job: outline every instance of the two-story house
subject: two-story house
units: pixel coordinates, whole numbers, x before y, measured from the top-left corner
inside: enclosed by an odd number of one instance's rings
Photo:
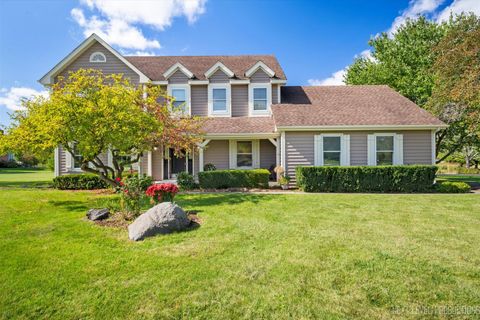
[[[46,86],[53,84],[60,75],[83,68],[101,69],[105,73],[123,73],[135,84],[150,83],[163,87],[188,114],[207,117],[204,127],[205,137],[195,153],[179,159],[165,146],[157,146],[142,158],[139,165],[139,172],[152,176],[156,180],[172,179],[178,172],[187,171],[195,175],[211,162],[217,169],[252,168],[272,168],[281,164],[290,176],[294,177],[296,166],[325,165],[346,165],[435,164],[435,132],[446,126],[442,122],[387,86],[287,86],[287,79],[277,59],[271,55],[203,56],[123,56],[94,33],[61,61],[39,81]],[[59,146],[55,155],[55,175],[68,174],[79,170],[78,158],[65,152]],[[105,162],[110,157],[105,153]]]

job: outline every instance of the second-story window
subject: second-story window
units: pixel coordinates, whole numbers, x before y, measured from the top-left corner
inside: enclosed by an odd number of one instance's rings
[[[212,94],[213,112],[226,112],[227,108],[226,89],[224,88],[213,88],[212,90]]]
[[[253,107],[254,111],[266,111],[267,109],[267,88],[253,88]]]
[[[208,94],[209,116],[230,116],[231,112],[230,103],[230,86],[227,84],[209,84]]]
[[[187,111],[186,110],[186,90],[184,89],[172,89],[172,97],[174,98],[173,105],[174,109],[176,110],[180,110],[183,112]]]

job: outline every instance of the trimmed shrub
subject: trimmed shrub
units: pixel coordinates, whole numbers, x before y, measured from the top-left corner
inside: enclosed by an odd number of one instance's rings
[[[467,183],[463,182],[454,182],[446,181],[440,183],[436,185],[436,191],[440,193],[466,193],[470,192],[471,188]]]
[[[472,168],[458,167],[458,174],[480,174],[480,169]]]
[[[297,167],[296,172],[297,186],[307,192],[432,192],[437,166],[413,165],[411,166],[373,166],[327,167]]]
[[[53,187],[57,189],[64,190],[83,190],[104,189],[108,187],[107,183],[101,180],[99,176],[91,174],[70,174],[68,175],[58,176],[53,179]]]
[[[216,170],[216,166],[215,165],[211,163],[208,163],[204,165],[204,171],[214,171]]]
[[[17,168],[21,166],[14,160],[0,160],[0,168]]]
[[[237,188],[239,187],[254,188],[258,187],[263,188],[268,188],[269,175],[270,175],[269,171],[265,169],[253,169],[251,170],[220,170],[199,172],[199,179],[200,187],[206,189],[214,189]]]
[[[192,175],[184,171],[185,172],[182,172],[178,173],[177,178],[177,183],[181,190],[190,190],[195,189],[196,185],[194,178]]]

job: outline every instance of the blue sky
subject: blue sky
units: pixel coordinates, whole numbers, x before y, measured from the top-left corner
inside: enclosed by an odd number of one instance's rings
[[[451,12],[473,11],[480,15],[480,0],[384,0],[364,1],[356,0],[332,1],[266,0],[262,1],[188,0],[154,0],[141,2],[93,0],[63,1],[48,1],[0,0],[0,124],[6,125],[10,122],[7,113],[18,107],[19,98],[40,92],[44,90],[37,80],[82,41],[91,31],[95,31],[122,53],[130,54],[183,55],[249,54],[275,54],[283,67],[290,85],[319,85],[340,83],[344,70],[358,54],[368,54],[367,40],[381,31],[391,32],[407,18],[425,14],[432,19],[441,20]]]

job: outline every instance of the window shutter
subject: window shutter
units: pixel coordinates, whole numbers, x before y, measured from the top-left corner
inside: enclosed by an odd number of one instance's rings
[[[394,137],[394,155],[393,164],[396,165],[403,165],[403,134],[396,134]]]
[[[350,135],[342,135],[341,140],[341,165],[344,166],[350,166]]]
[[[371,134],[372,135],[369,134],[367,138],[367,163],[369,166],[373,166],[376,165],[376,150],[375,135]]]
[[[315,135],[314,138],[314,165],[317,166],[323,166],[323,142],[322,135]]]
[[[235,169],[237,165],[236,160],[236,141],[234,140],[229,140],[229,168],[231,169]]]
[[[253,168],[260,168],[260,147],[259,140],[253,140],[252,143],[252,154]]]

